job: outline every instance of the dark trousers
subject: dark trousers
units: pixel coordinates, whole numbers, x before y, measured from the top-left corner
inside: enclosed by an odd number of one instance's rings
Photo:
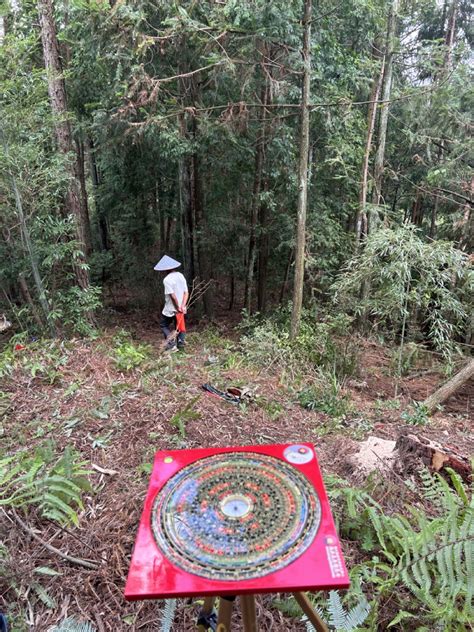
[[[176,329],[176,317],[174,316],[170,317],[163,314],[161,314],[160,327],[166,340],[170,336],[172,331]],[[185,333],[179,332],[177,336],[176,340],[170,340],[167,345],[167,348],[172,348],[177,344],[178,348],[184,346],[185,340]]]

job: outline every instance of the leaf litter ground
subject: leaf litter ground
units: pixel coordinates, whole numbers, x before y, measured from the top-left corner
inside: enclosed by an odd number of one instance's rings
[[[401,380],[398,404],[394,404],[394,380],[389,374],[390,361],[386,350],[374,342],[361,343],[361,374],[345,386],[356,411],[335,426],[328,415],[303,409],[296,401],[282,373],[271,367],[267,372],[247,365],[227,352],[236,333],[223,331],[220,336],[203,330],[190,334],[187,353],[164,356],[158,327],[128,320],[126,324],[133,332],[134,342],[150,344],[149,360],[129,372],[118,371],[111,356],[118,327],[106,329],[99,340],[75,340],[67,345],[66,360],[53,378],[18,369],[4,387],[9,404],[2,421],[2,443],[6,450],[32,449],[51,438],[58,449],[71,444],[93,468],[92,481],[97,492],[87,497],[79,528],[61,528],[29,511],[27,523],[44,541],[70,555],[97,563],[99,570],[87,570],[57,557],[3,515],[0,519],[0,538],[11,552],[0,575],[0,610],[21,613],[17,620],[17,630],[46,631],[69,615],[90,621],[99,631],[149,631],[159,629],[162,604],[155,602],[125,603],[122,593],[155,450],[283,442],[314,441],[324,473],[350,476],[346,458],[358,449],[358,441],[372,434],[394,440],[403,426],[399,413],[414,399],[423,400],[444,378],[434,369]],[[423,434],[468,455],[473,452],[471,405],[474,388],[472,381],[421,429]],[[286,617],[273,605],[278,596],[260,597],[257,606],[261,629],[275,632],[306,629],[298,620]],[[222,387],[248,385],[256,396],[255,402],[238,407],[205,394],[200,387],[207,382]],[[189,600],[179,600],[173,630],[193,630],[199,605]],[[41,601],[30,587],[39,578],[47,597]],[[349,564],[358,557],[348,543],[344,543]],[[48,567],[59,574],[38,576],[37,567]],[[236,613],[235,630],[242,629]]]

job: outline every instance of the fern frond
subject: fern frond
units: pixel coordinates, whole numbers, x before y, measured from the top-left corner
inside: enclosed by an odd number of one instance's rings
[[[330,624],[337,629],[343,629],[345,625],[346,621],[346,612],[343,605],[338,591],[330,591],[327,605],[328,609],[329,619]]]
[[[160,632],[171,632],[171,628],[174,619],[177,606],[177,599],[166,599],[160,626]]]
[[[96,630],[91,624],[87,622],[83,622],[73,617],[69,617],[60,624],[53,628],[51,632],[96,632]]]
[[[329,623],[337,630],[343,632],[351,632],[360,626],[366,619],[370,611],[370,606],[364,595],[361,596],[359,602],[352,608],[348,611],[345,609],[338,591],[330,591],[327,603],[328,615]]]
[[[44,451],[39,451],[32,457],[26,452],[19,452],[10,457],[0,460],[0,506],[21,507],[28,505],[38,505],[43,515],[63,523],[68,523],[78,524],[77,509],[83,509],[82,494],[84,490],[92,491],[90,485],[85,477],[89,472],[83,468],[84,464],[75,462],[75,457],[72,451],[66,448],[62,457],[54,461],[54,455]]]
[[[347,623],[349,627],[348,629],[352,630],[357,628],[362,625],[367,618],[370,612],[371,607],[364,595],[359,602],[347,613]]]

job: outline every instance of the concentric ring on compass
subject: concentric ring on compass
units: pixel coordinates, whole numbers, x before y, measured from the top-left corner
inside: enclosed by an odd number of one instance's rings
[[[321,505],[315,489],[309,480],[295,467],[278,458],[252,452],[234,452],[219,454],[199,460],[183,468],[168,480],[156,497],[153,505],[151,523],[156,543],[165,557],[182,570],[209,579],[232,581],[261,577],[284,568],[304,553],[314,540],[321,520]]]

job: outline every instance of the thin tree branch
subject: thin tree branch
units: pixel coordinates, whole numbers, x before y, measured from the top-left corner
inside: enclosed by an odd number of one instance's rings
[[[98,564],[79,558],[71,556],[65,553],[48,543],[35,533],[13,510],[11,512],[16,523],[27,533],[41,544],[46,549],[71,563],[84,567],[91,570],[98,570],[99,566]],[[4,509],[2,510],[5,515],[7,515]]]

